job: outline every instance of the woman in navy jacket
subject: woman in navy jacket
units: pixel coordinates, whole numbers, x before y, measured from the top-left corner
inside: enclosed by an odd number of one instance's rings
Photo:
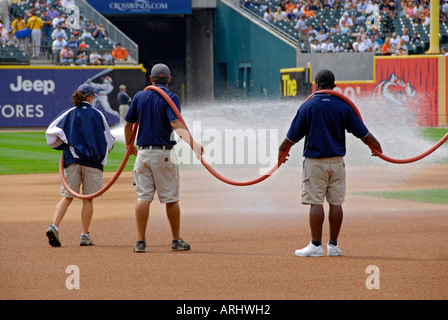
[[[91,105],[95,95],[95,89],[87,84],[83,84],[72,94],[72,102],[74,106],[64,112],[51,123],[46,132],[46,138],[49,146],[58,150],[63,150],[64,162],[64,173],[68,184],[74,191],[79,192],[82,183],[83,194],[91,194],[101,189],[103,185],[103,167],[107,162],[108,153],[113,149],[114,138],[111,134],[107,121],[103,114]],[[73,197],[62,184],[61,191],[62,198],[56,207],[54,221],[47,230],[46,234],[49,240],[49,244],[54,247],[61,246],[59,235],[59,226],[73,199]],[[93,213],[93,199],[84,199],[81,211],[82,231],[80,243],[81,246],[93,245],[93,241],[90,239],[89,228]]]

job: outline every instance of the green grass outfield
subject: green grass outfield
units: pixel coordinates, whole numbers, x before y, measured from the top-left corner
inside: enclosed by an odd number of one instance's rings
[[[54,173],[58,172],[60,159],[63,152],[52,149],[47,145],[44,132],[0,132],[0,175],[13,174],[42,173]],[[439,203],[448,204],[448,189],[433,189],[431,190],[414,190],[387,192],[369,192],[357,193],[371,196],[401,199],[434,203]],[[126,151],[123,143],[116,142],[114,148],[109,155],[107,164],[104,169],[107,172],[115,172],[121,164]],[[448,128],[423,128],[419,130],[423,137],[434,143],[441,139],[448,131]],[[123,171],[131,171],[135,158],[131,156]]]
[[[401,199],[420,202],[435,203],[444,204],[448,204],[448,188],[443,189],[423,189],[411,190],[395,191],[373,192],[356,192],[352,194],[371,196],[376,197],[380,197],[392,199]]]
[[[47,145],[44,132],[0,132],[0,175],[9,174],[42,173],[49,173],[58,172],[59,168],[59,162],[63,151],[54,150]],[[116,142],[112,151],[109,153],[107,165],[104,167],[104,171],[109,171],[113,172],[117,170],[121,164],[126,151],[124,144]],[[126,172],[132,170],[135,157],[131,157],[124,169]]]

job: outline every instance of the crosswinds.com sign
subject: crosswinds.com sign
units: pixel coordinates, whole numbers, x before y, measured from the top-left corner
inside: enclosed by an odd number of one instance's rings
[[[88,2],[102,14],[192,14],[191,0],[119,0],[113,1],[91,0]]]

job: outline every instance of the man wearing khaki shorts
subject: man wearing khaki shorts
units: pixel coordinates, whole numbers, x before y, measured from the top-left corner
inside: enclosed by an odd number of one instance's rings
[[[380,144],[368,130],[350,106],[339,98],[330,94],[318,91],[323,89],[332,90],[335,86],[334,74],[328,70],[322,70],[316,75],[315,82],[317,92],[309,99],[302,104],[297,113],[284,140],[279,148],[279,160],[285,151],[305,137],[302,185],[302,204],[310,205],[309,218],[312,239],[309,245],[304,248],[295,251],[295,255],[302,257],[315,256],[324,256],[324,251],[322,245],[322,230],[324,219],[324,205],[325,198],[329,204],[330,239],[327,245],[327,256],[338,256],[343,255],[338,245],[338,236],[342,224],[343,214],[342,205],[345,199],[346,187],[346,177],[345,166],[343,157],[346,153],[345,136],[345,130],[361,140],[366,144],[382,152]]]
[[[176,154],[171,151],[176,143],[172,134],[173,130],[185,141],[189,144],[198,157],[204,152],[202,146],[195,142],[164,98],[156,92],[151,90],[143,90],[136,94],[125,117],[124,131],[127,146],[130,142],[134,123],[138,121],[139,129],[136,143],[139,147],[138,154],[136,149],[133,145],[133,153],[137,156],[134,166],[134,174],[137,196],[135,211],[137,226],[138,240],[133,248],[134,252],[146,252],[146,228],[149,215],[150,204],[156,191],[160,202],[166,204],[166,210],[173,237],[171,249],[179,251],[190,250],[191,246],[180,238],[179,176]],[[165,64],[156,64],[151,71],[151,82],[166,92],[180,111],[180,101],[177,95],[170,91],[167,86],[171,80],[170,69]]]

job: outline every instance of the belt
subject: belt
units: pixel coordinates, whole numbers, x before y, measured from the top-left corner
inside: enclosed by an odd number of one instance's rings
[[[147,146],[140,146],[140,150],[146,149],[153,150],[171,150],[173,147],[173,145],[159,146],[161,145],[151,145]]]

